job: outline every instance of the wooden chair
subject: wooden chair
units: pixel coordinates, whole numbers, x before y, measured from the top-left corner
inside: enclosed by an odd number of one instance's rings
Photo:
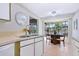
[[[60,37],[59,35],[51,35],[51,43],[55,44],[53,45],[60,44],[60,39],[59,41]]]
[[[61,37],[60,36],[60,41],[63,42],[64,47],[65,45],[65,35]]]
[[[56,45],[57,44],[61,44],[62,41],[65,47],[65,35],[52,35],[51,38],[52,38],[51,43],[52,43]]]
[[[50,35],[46,35],[46,45],[49,39],[49,45],[51,42],[51,36]]]

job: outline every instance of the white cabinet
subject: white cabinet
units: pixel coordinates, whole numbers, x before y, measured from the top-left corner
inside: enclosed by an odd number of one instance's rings
[[[43,42],[41,41],[37,43],[35,43],[35,56],[39,56],[43,55]]]
[[[9,3],[0,3],[0,19],[4,19],[9,20],[9,11],[10,13],[9,7]]]
[[[7,45],[0,47],[0,56],[14,56],[14,44],[11,44]]]
[[[21,48],[21,50],[20,55],[23,56],[34,56],[34,44],[32,44]]]
[[[78,56],[79,54],[79,49],[75,46],[73,44],[73,56]]]
[[[37,38],[34,40],[38,43],[35,43],[35,56],[39,56],[43,55],[43,47],[44,49],[43,42],[43,38]]]
[[[43,48],[44,44],[43,46],[44,42],[43,44],[43,38],[41,37],[37,37],[39,38],[33,38],[35,39],[28,40],[21,42],[21,46],[20,53],[21,56],[39,56],[43,55],[43,50],[44,46]]]
[[[32,43],[34,43],[34,39],[28,39],[28,40],[20,42],[20,46],[23,46],[28,45]]]
[[[21,46],[22,46],[20,50],[20,55],[23,56],[34,56],[34,39],[30,39],[32,40],[28,40],[21,42]]]
[[[74,39],[73,41],[72,39],[72,43],[73,51],[73,56],[79,56],[79,42]]]

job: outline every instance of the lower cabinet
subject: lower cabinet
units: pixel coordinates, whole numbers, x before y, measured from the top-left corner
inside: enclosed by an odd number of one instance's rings
[[[10,44],[0,47],[0,56],[14,56],[14,44]]]
[[[73,45],[73,56],[78,56],[79,55],[79,51],[76,46]]]
[[[21,48],[20,55],[23,56],[34,56],[34,44],[32,44]]]
[[[21,46],[23,46],[23,47],[21,47],[21,49],[20,49],[20,56],[40,56],[43,55],[43,38],[36,38],[31,40],[28,40],[21,42]],[[31,45],[30,43],[32,43]],[[34,41],[36,41],[34,42]],[[29,44],[30,44],[30,45]]]
[[[79,56],[79,42],[75,40],[72,41],[73,52],[73,56]]]
[[[41,42],[35,43],[35,56],[39,56],[43,55],[43,41],[39,41]]]
[[[30,40],[23,41],[18,43],[20,43],[20,47],[19,44],[17,44],[15,45],[15,43],[10,44],[3,46],[0,47],[0,56],[15,56],[15,54],[17,51],[21,51],[19,53],[20,56],[40,56],[43,55],[44,47],[43,47],[44,45],[43,46],[44,42],[43,42],[43,38],[42,37],[35,38]],[[17,49],[16,48],[17,48]],[[16,49],[16,50],[15,50]]]

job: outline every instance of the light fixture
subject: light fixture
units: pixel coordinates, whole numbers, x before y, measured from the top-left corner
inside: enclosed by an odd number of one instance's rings
[[[53,16],[57,15],[56,14],[56,11],[52,11],[51,14]]]
[[[52,14],[56,14],[56,11],[52,11]]]
[[[54,16],[56,16],[56,11],[51,11],[53,12],[49,12],[49,15]]]
[[[57,12],[55,11],[51,11],[47,14],[50,16],[56,16]]]

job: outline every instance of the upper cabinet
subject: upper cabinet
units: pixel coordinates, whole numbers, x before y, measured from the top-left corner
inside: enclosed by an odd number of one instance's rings
[[[10,8],[11,4],[9,3],[0,3],[0,20],[10,20],[10,12],[11,6]]]
[[[30,34],[33,35],[37,35],[38,33],[38,24],[37,19],[31,18],[30,20],[29,18],[30,29],[29,27],[30,31]]]

